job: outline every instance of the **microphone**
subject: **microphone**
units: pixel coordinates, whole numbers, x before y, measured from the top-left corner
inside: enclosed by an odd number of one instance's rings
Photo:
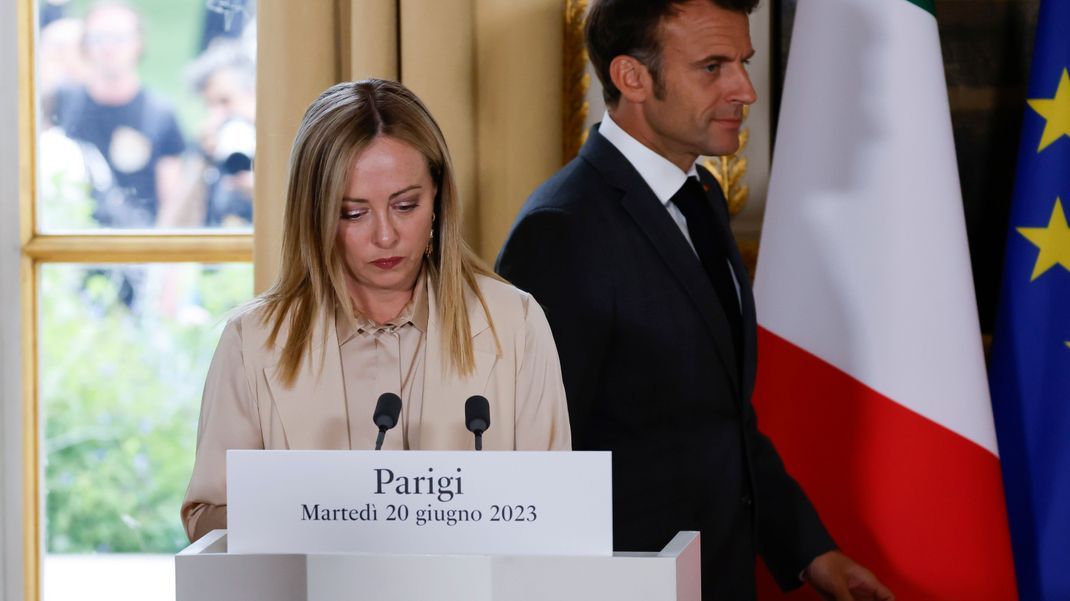
[[[373,422],[378,427],[379,431],[376,441],[375,450],[380,450],[384,440],[386,431],[396,426],[400,413],[402,402],[399,396],[393,393],[388,392],[382,394],[378,399],[373,416]]]
[[[465,404],[465,421],[467,429],[473,433],[475,437],[475,450],[479,451],[482,450],[482,434],[490,427],[490,410],[488,400],[482,396],[476,395],[468,398]]]

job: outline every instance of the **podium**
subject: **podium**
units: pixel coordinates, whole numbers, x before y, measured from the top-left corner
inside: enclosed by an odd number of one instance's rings
[[[611,459],[608,452],[322,451],[265,451],[231,450],[227,453],[228,529],[208,533],[175,556],[177,601],[337,601],[348,600],[428,601],[700,601],[700,541],[698,532],[679,532],[661,552],[625,553],[612,552]]]
[[[226,530],[213,530],[175,556],[177,601],[348,601],[357,600],[424,601],[546,601],[700,601],[700,541],[698,532],[679,532],[661,552],[635,553],[615,553],[611,556],[512,555],[416,555],[356,553],[284,554],[228,553]]]

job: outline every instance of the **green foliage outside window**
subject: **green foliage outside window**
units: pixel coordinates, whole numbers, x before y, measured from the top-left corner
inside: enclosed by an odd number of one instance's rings
[[[46,502],[45,544],[49,553],[122,552],[173,553],[188,544],[178,514],[192,467],[197,420],[204,378],[227,312],[251,296],[252,266],[130,265],[95,267],[61,264],[41,267],[40,308],[40,396],[44,426],[43,443]]]

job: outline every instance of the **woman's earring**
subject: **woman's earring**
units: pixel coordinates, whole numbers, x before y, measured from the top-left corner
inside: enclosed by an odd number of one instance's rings
[[[430,236],[424,253],[426,257],[430,259],[433,253],[434,227],[434,223],[436,219],[436,213],[432,211],[432,227],[430,232]]]

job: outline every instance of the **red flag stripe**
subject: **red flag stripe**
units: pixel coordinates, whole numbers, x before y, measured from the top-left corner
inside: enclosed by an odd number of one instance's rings
[[[1004,601],[1017,598],[998,457],[973,442],[883,396],[843,372],[779,336],[759,328],[759,378],[754,400],[761,430],[772,439],[790,471],[807,492],[839,546],[855,560],[871,569],[900,599],[993,600]],[[762,586],[763,599],[776,598],[767,586]]]

